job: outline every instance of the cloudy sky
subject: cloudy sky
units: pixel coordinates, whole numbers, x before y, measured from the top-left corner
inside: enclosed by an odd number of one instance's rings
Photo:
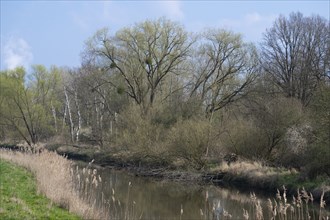
[[[33,64],[42,64],[48,67],[52,65],[75,67],[80,65],[80,55],[84,46],[84,42],[100,28],[108,27],[113,34],[121,28],[148,19],[156,19],[163,16],[183,24],[188,31],[197,32],[209,27],[224,28],[243,34],[245,40],[257,43],[261,41],[263,32],[270,27],[276,18],[281,14],[286,16],[292,12],[301,12],[306,16],[317,14],[329,19],[330,13],[330,4],[328,0],[320,1],[296,1],[279,0],[275,1],[222,1],[173,1],[70,1],[7,1],[1,0],[1,70],[14,68],[22,64],[27,68]]]

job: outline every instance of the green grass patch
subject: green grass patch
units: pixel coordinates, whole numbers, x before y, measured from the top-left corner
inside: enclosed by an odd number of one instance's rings
[[[329,185],[329,180],[325,177],[323,177],[321,176],[315,179],[311,180],[310,179],[302,180],[299,178],[299,174],[287,174],[285,175],[280,175],[278,181],[278,185],[280,186],[284,185],[289,188],[294,188],[296,189],[304,187],[306,190],[311,191],[322,186],[323,185]]]
[[[73,214],[68,211],[57,206],[44,196],[37,193],[36,186],[36,181],[31,173],[24,169],[6,161],[0,159],[0,219],[69,219],[81,219],[77,215]]]

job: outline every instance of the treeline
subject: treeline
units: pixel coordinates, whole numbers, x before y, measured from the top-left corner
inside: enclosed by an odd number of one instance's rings
[[[104,150],[120,151],[123,156],[146,162],[153,162],[200,169],[204,167],[211,161],[231,152],[248,159],[260,160],[270,164],[299,168],[311,177],[330,174],[330,44],[329,21],[319,16],[306,17],[299,13],[292,13],[289,17],[280,16],[266,32],[260,45],[244,42],[242,35],[223,29],[209,29],[199,33],[188,33],[182,25],[163,18],[157,20],[138,23],[120,30],[111,35],[107,29],[98,30],[86,43],[82,55],[82,63],[80,68],[52,67],[48,69],[36,64],[28,75],[22,67],[1,72],[0,111],[1,120],[0,135],[2,142],[24,141],[32,146],[39,142],[66,143],[82,143],[99,146]]]

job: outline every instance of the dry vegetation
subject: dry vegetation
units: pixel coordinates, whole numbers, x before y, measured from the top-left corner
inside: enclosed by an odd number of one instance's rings
[[[87,219],[97,219],[101,217],[97,211],[91,206],[80,198],[78,194],[74,189],[74,184],[71,170],[72,162],[63,157],[58,155],[54,152],[43,151],[42,153],[35,154],[31,152],[16,152],[4,150],[0,150],[0,158],[12,162],[29,170],[35,175],[37,182],[37,190],[44,195],[60,206]]]
[[[67,209],[71,212],[75,213],[85,219],[139,219],[134,209],[134,201],[132,201],[129,194],[131,183],[128,183],[127,196],[123,202],[116,198],[114,188],[112,197],[108,199],[104,198],[103,193],[96,190],[102,183],[102,178],[97,173],[97,169],[91,169],[90,164],[85,168],[81,169],[77,166],[74,170],[73,162],[64,157],[59,155],[55,152],[50,152],[46,150],[41,150],[41,153],[34,153],[26,147],[22,147],[26,152],[13,151],[0,149],[0,158],[11,162],[28,169],[35,175],[37,182],[37,189],[39,193],[43,194],[56,204],[63,208]]]
[[[211,167],[211,171],[220,171],[232,174],[236,176],[242,177],[250,180],[254,180],[255,182],[262,181],[268,182],[273,181],[279,176],[291,175],[291,174],[295,175],[299,172],[294,169],[289,170],[289,169],[271,167],[263,165],[259,162],[238,161],[238,162],[227,165],[229,164],[223,162],[219,166],[212,168]]]

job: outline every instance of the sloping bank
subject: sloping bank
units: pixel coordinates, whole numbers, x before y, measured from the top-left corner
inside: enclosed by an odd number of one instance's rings
[[[0,158],[0,180],[1,184],[0,191],[0,219],[74,219],[80,219],[80,217],[71,213],[64,209],[52,203],[53,202],[37,192],[36,181],[32,173],[21,167],[15,165]]]
[[[5,161],[25,168],[33,174],[29,175],[26,173],[22,175],[15,171],[11,164],[9,171],[6,167],[6,163],[1,169],[0,190],[1,195],[0,204],[0,219],[29,219],[64,219],[77,218],[77,216],[86,219],[105,219],[100,211],[92,206],[85,200],[81,198],[75,188],[75,184],[73,180],[74,175],[72,169],[73,162],[53,152],[43,150],[38,153],[34,153],[27,149],[23,151],[19,151],[19,149],[12,148],[12,150],[0,149],[0,162]],[[51,210],[54,205],[65,209],[72,213],[76,213],[76,217],[72,214],[66,214],[55,213]],[[35,180],[36,186],[32,187],[26,184],[26,178],[32,178],[32,175]],[[36,194],[45,196],[49,199],[46,205],[42,204],[43,200],[39,198]],[[5,184],[9,182],[9,189]],[[38,191],[32,195],[28,193]],[[12,215],[12,212],[19,214],[17,215]],[[6,145],[5,148],[11,148]],[[9,179],[5,180],[8,175]]]
[[[312,194],[314,201],[319,201],[324,190],[324,199],[326,204],[330,204],[330,178],[320,178],[312,181],[307,179],[302,179],[300,173],[295,169],[290,170],[283,168],[268,167],[256,162],[240,161],[233,163],[229,166],[225,163],[215,164],[210,168],[201,171],[191,170],[184,170],[171,166],[171,167],[160,164],[148,163],[142,163],[136,158],[124,157],[120,155],[108,152],[108,153],[93,149],[89,147],[54,145],[47,148],[50,150],[54,150],[61,155],[65,155],[70,159],[88,162],[93,161],[94,164],[105,167],[111,167],[115,169],[124,169],[132,173],[137,176],[141,176],[159,179],[166,179],[176,181],[188,181],[200,184],[214,184],[214,185],[235,187],[247,191],[263,191],[268,194],[274,195],[279,190],[281,191],[285,185],[287,195],[296,196],[298,191],[300,192],[306,190]]]

